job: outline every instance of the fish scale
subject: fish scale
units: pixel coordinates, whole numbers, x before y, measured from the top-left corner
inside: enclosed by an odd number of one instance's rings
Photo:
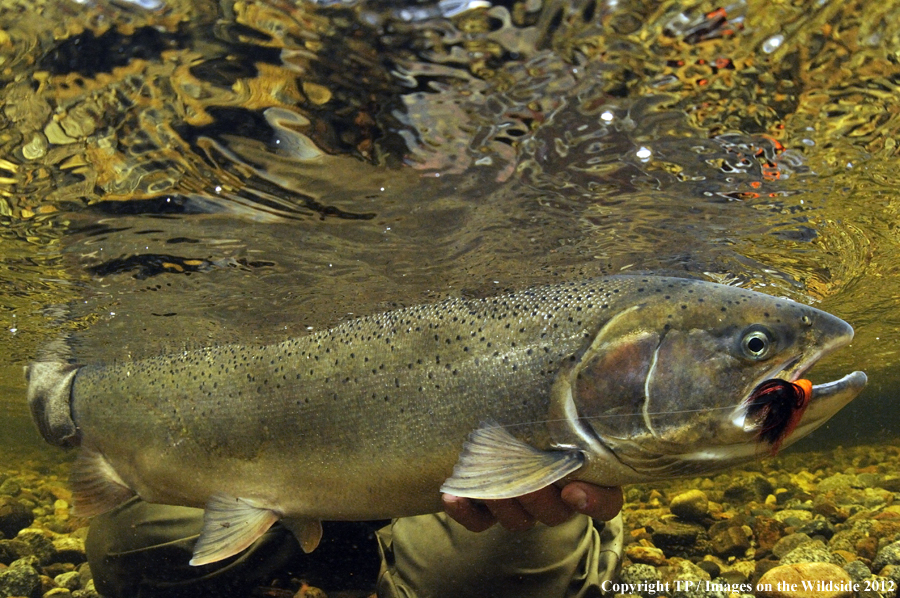
[[[441,416],[460,417],[459,403],[428,399],[443,391],[455,396],[470,379],[514,394],[544,396],[544,403],[509,405],[511,421],[534,421],[545,417],[547,389],[539,388],[541,377],[548,389],[554,362],[575,351],[588,333],[581,322],[567,315],[590,303],[590,296],[565,298],[557,293],[547,296],[528,294],[515,306],[495,300],[453,300],[436,306],[416,307],[344,323],[334,329],[267,347],[237,346],[219,347],[116,366],[84,366],[77,377],[74,396],[91,398],[72,403],[77,420],[97,421],[90,409],[105,413],[127,404],[130,421],[136,409],[157,408],[162,401],[180,415],[169,427],[188,426],[195,441],[240,422],[245,427],[249,421],[266,428],[274,438],[292,438],[301,432],[311,448],[342,443],[347,450],[386,450],[395,437],[368,426],[361,430],[370,444],[362,445],[360,436],[343,437],[334,422],[360,423],[369,418],[389,418],[404,428],[437,411]],[[535,344],[532,340],[551,328],[560,319],[554,343]],[[471,425],[486,417],[505,419],[500,412],[485,410],[468,416]],[[142,388],[155,386],[173,394],[150,399]],[[519,320],[518,312],[527,311],[533,319],[513,328],[509,317]],[[237,401],[238,408],[219,410],[222,401]],[[520,369],[538,373],[537,379],[514,374]],[[287,421],[295,434],[279,434]],[[181,396],[191,396],[189,409],[183,408]],[[109,377],[125,380],[114,390]],[[247,436],[255,448],[259,432]],[[233,438],[227,447],[241,446],[240,438]],[[357,408],[348,413],[345,403],[353,402]],[[451,325],[459,328],[451,334],[443,330]],[[207,364],[218,364],[218,370],[207,370]],[[497,367],[496,360],[508,367]]]
[[[83,446],[73,474],[76,507],[84,513],[102,512],[134,493],[151,502],[206,507],[205,525],[192,562],[199,565],[235,554],[280,518],[309,550],[319,541],[321,519],[380,519],[438,511],[441,491],[480,499],[515,497],[572,477],[608,486],[712,471],[765,454],[769,448],[748,408],[756,385],[771,378],[795,379],[823,355],[849,342],[853,330],[840,319],[810,307],[749,291],[702,281],[657,277],[623,276],[544,287],[487,299],[455,299],[350,320],[330,329],[269,346],[224,345],[132,362],[71,366],[49,362],[30,366],[29,396],[38,425],[48,440]],[[859,372],[819,388],[817,419],[806,422],[791,408],[767,411],[801,422],[788,443],[824,420],[862,389],[866,376]]]

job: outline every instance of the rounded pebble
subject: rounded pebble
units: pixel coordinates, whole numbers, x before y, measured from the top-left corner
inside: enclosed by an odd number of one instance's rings
[[[636,584],[651,584],[660,580],[660,574],[655,567],[645,564],[633,564],[622,569],[620,576],[621,581],[625,583]]]
[[[723,526],[710,528],[709,533],[710,542],[713,552],[718,556],[723,557],[742,556],[750,547],[750,537],[752,533],[746,526],[727,525]]]
[[[21,493],[21,484],[16,478],[10,477],[3,481],[0,485],[0,495],[15,496]]]
[[[37,559],[40,564],[45,565],[53,561],[55,553],[52,540],[46,536],[43,530],[31,528],[23,529],[16,538],[26,543],[30,548],[33,556]]]
[[[654,547],[650,547],[633,544],[626,547],[625,552],[625,556],[634,563],[642,563],[657,566],[661,566],[666,564],[666,557],[664,553],[661,549]]]
[[[80,589],[81,583],[81,577],[78,571],[70,571],[56,576],[53,581],[60,587],[72,590]]]
[[[22,560],[18,560],[13,562],[7,569],[0,571],[0,596],[31,596],[37,591],[41,584],[40,577],[36,569]]]
[[[775,543],[771,550],[775,556],[781,558],[799,546],[812,541],[810,537],[802,533],[794,533],[783,537]]]
[[[782,565],[769,570],[760,578],[757,584],[757,598],[853,598],[852,579],[841,567],[828,563],[799,563],[788,565]],[[808,590],[803,588],[806,581]]]
[[[877,555],[872,564],[872,568],[874,572],[878,573],[880,570],[889,565],[900,565],[900,541],[897,541],[884,547],[878,551]]]
[[[752,501],[763,502],[768,495],[774,493],[774,487],[766,478],[758,474],[747,474],[743,475],[736,475],[732,482],[724,491],[724,497],[731,502],[748,502]]]
[[[706,493],[700,490],[692,489],[674,496],[671,501],[669,507],[671,512],[680,518],[690,521],[698,521],[707,516],[709,509],[709,501]]]
[[[71,563],[76,565],[86,561],[85,546],[84,541],[78,537],[70,536],[62,536],[52,540],[52,545],[54,552],[54,561]]]
[[[819,562],[830,563],[835,565],[842,566],[846,564],[845,558],[830,551],[821,540],[812,540],[795,548],[781,558],[781,563],[786,564],[793,564]]]

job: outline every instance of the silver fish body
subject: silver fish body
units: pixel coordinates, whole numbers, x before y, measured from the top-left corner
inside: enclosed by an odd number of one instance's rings
[[[135,493],[150,502],[207,507],[207,522],[195,553],[195,564],[214,561],[239,551],[278,518],[291,526],[306,549],[313,549],[321,533],[319,520],[367,520],[439,511],[441,490],[478,499],[514,496],[572,477],[609,485],[705,473],[760,457],[770,449],[758,434],[763,423],[748,415],[754,389],[766,379],[796,380],[823,355],[851,341],[853,329],[842,320],[808,306],[733,287],[676,278],[623,276],[544,287],[488,299],[455,299],[348,321],[332,329],[268,346],[226,345],[134,362],[76,367],[48,361],[29,368],[29,399],[39,427],[49,441],[83,446],[72,476],[77,508],[84,514],[100,513]],[[866,376],[858,371],[840,381],[814,387],[815,400],[799,425],[805,434],[826,420],[863,388]]]

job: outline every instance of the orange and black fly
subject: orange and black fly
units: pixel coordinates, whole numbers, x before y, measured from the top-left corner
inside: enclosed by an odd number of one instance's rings
[[[795,430],[812,398],[812,383],[804,378],[793,382],[780,379],[770,379],[759,384],[749,398],[747,416],[757,421],[759,426],[757,438],[770,444],[772,448],[772,454],[777,453],[784,440]]]

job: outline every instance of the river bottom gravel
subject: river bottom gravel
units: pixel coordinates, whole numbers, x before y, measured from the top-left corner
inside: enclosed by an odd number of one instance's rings
[[[716,598],[753,596],[763,598],[811,596],[857,598],[897,597],[900,583],[900,445],[893,443],[789,454],[710,477],[688,479],[650,485],[636,485],[625,488],[625,558],[619,578],[607,585],[609,592],[618,596]],[[71,495],[66,483],[69,466],[39,452],[0,467],[0,598],[24,596],[30,598],[98,598],[84,550],[88,521],[70,515]],[[377,563],[371,532],[346,527],[325,550],[349,553],[339,568],[356,571],[354,579],[337,582],[328,560],[312,562],[272,579],[269,585],[257,587],[246,597],[351,598],[371,595]]]

